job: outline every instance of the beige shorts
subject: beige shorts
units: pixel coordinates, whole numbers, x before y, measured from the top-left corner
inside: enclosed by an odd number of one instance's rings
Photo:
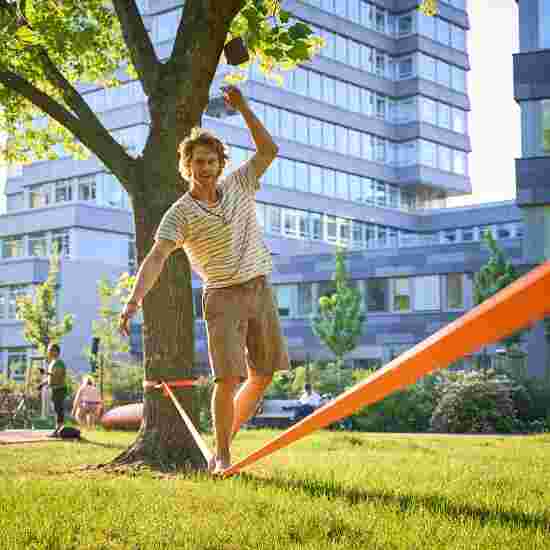
[[[208,289],[203,292],[203,313],[206,324],[210,365],[215,380],[231,377],[246,378],[252,370],[257,375],[272,375],[276,370],[289,370],[289,360],[286,342],[282,334],[277,308],[271,287],[265,276],[261,276],[245,283],[224,288]]]

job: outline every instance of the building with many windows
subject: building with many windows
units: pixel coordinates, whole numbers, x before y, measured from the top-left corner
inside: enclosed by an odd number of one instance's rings
[[[361,294],[367,320],[360,344],[348,359],[359,365],[379,364],[412,346],[473,306],[473,276],[489,255],[481,240],[482,231],[490,231],[517,265],[524,265],[524,204],[511,201],[465,208],[446,208],[446,198],[470,193],[467,76],[469,65],[467,46],[468,17],[464,0],[440,1],[439,16],[430,19],[419,12],[415,0],[287,0],[284,5],[296,18],[310,24],[327,42],[319,56],[285,76],[281,87],[252,66],[242,90],[279,145],[279,157],[265,175],[257,199],[257,214],[275,261],[274,284],[292,359],[331,357],[311,332],[309,319],[322,295],[331,292],[335,245],[349,247],[349,274]],[[135,268],[134,230],[128,197],[116,179],[94,158],[82,162],[66,158],[11,169],[5,191],[6,211],[0,218],[0,366],[13,377],[18,363],[30,363],[35,355],[23,339],[21,322],[15,318],[15,298],[46,278],[48,252],[56,242],[64,255],[59,283],[59,310],[76,314],[75,328],[63,343],[65,360],[76,370],[89,368],[81,351],[91,342],[91,324],[97,313],[96,282],[103,277],[113,279],[121,272]],[[149,122],[141,85],[130,81],[115,89],[86,90],[86,99],[119,140],[136,154],[144,146]],[[233,168],[252,155],[252,141],[240,117],[226,111],[219,99],[219,86],[227,68],[220,67],[202,124],[223,137],[230,149]],[[169,53],[182,9],[170,0],[140,1],[147,27],[162,58]],[[197,363],[206,365],[206,340],[202,321],[197,320]],[[132,342],[135,353],[141,350],[140,327],[135,324]],[[200,320],[200,281],[194,280],[196,312]]]

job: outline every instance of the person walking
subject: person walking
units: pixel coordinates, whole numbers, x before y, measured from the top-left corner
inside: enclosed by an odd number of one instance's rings
[[[60,346],[56,343],[50,343],[47,349],[48,371],[48,384],[51,391],[51,398],[56,416],[56,428],[50,437],[59,437],[60,432],[64,425],[64,404],[67,393],[66,380],[66,368],[65,364],[60,358]]]
[[[184,248],[193,269],[203,281],[203,315],[206,322],[210,367],[216,384],[212,398],[212,412],[215,431],[216,453],[209,467],[214,473],[220,473],[231,465],[230,443],[238,430],[254,413],[276,370],[289,370],[288,346],[282,334],[278,313],[269,279],[272,269],[271,255],[263,241],[262,230],[257,221],[255,195],[260,187],[260,178],[276,157],[278,148],[270,135],[251,109],[239,89],[230,85],[223,90],[225,104],[242,114],[257,150],[251,159],[225,177],[221,178],[228,159],[224,144],[212,133],[197,128],[179,145],[180,173],[189,181],[190,189],[166,211],[156,232],[154,245],[140,267],[128,301],[121,312],[120,331],[129,336],[129,321],[136,313],[148,291],[153,287],[169,255],[177,248]]]
[[[100,392],[97,388],[93,379],[91,376],[84,376],[81,384],[78,389],[73,402],[72,415],[80,425],[84,425],[89,429],[95,426],[100,414],[102,403]]]

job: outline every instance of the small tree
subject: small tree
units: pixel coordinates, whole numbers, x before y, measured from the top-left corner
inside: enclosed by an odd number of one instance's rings
[[[99,352],[94,356],[88,347],[85,352],[91,362],[97,362],[100,368],[100,381],[102,393],[104,382],[110,394],[113,389],[113,378],[112,373],[113,367],[117,362],[117,355],[129,352],[129,345],[119,332],[118,327],[121,304],[128,296],[136,278],[124,272],[113,286],[107,279],[101,279],[98,284],[98,293],[100,305],[98,313],[99,319],[92,322],[92,335],[100,340]],[[104,380],[104,376],[110,381]]]
[[[17,298],[16,305],[18,318],[24,322],[24,338],[37,349],[41,356],[46,357],[47,348],[50,342],[58,342],[73,329],[74,316],[66,313],[62,320],[58,321],[56,297],[57,277],[60,267],[60,259],[56,249],[50,256],[50,264],[48,276],[45,282],[37,286],[34,296],[22,296]]]
[[[361,333],[363,318],[360,310],[361,300],[360,292],[348,285],[344,251],[337,247],[336,256],[336,269],[334,277],[336,285],[335,292],[328,296],[324,296],[319,299],[319,315],[312,320],[312,327],[314,332],[320,339],[336,356],[338,366],[341,367],[344,355],[352,351],[356,346]]]
[[[483,238],[490,250],[490,256],[488,261],[475,276],[474,281],[474,298],[476,305],[481,303],[509,285],[519,277],[519,275],[509,260],[507,260],[503,252],[498,246],[491,233],[488,231],[484,233]],[[522,330],[502,340],[507,352],[521,341]]]

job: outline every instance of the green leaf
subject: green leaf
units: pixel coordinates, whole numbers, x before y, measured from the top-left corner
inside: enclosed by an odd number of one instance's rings
[[[40,38],[27,26],[21,26],[16,32],[16,36],[19,41],[20,42],[26,45],[36,45],[41,42]]]

